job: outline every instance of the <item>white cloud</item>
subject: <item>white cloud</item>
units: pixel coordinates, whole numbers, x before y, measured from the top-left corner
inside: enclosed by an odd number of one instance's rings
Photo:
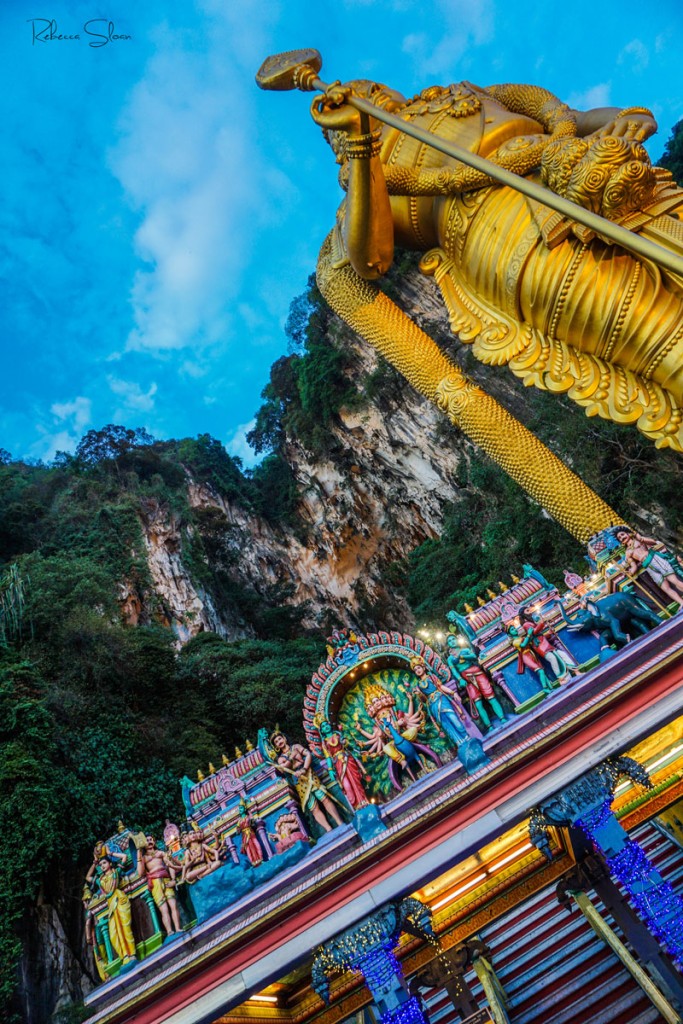
[[[445,82],[457,80],[458,74],[457,64],[471,47],[486,44],[492,40],[495,32],[494,5],[493,0],[437,0],[434,6],[433,24],[428,32],[408,34],[403,38],[402,51],[410,56],[422,75],[440,78]]]
[[[253,72],[246,76],[239,65],[265,53],[263,6],[245,1],[235,13],[228,4],[204,3],[205,20],[192,41],[179,34],[176,45],[166,43],[149,61],[144,76],[132,93],[121,122],[122,137],[110,154],[110,164],[142,219],[135,236],[135,247],[143,265],[135,276],[131,294],[134,326],[127,340],[126,349],[156,353],[192,346],[195,350],[227,342],[234,327],[229,305],[237,298],[251,262],[258,256],[257,232],[264,224],[281,218],[296,190],[285,174],[272,166],[272,158],[260,157],[255,141],[257,126],[249,111],[254,102]],[[260,25],[249,32],[248,11],[252,7]],[[204,49],[196,50],[197,38]]]
[[[260,461],[260,456],[257,455],[246,440],[246,435],[255,427],[255,418],[247,423],[238,426],[226,443],[225,446],[230,455],[237,456],[242,460],[245,467],[252,467]]]
[[[91,421],[91,400],[82,396],[78,396],[70,402],[58,403],[53,403],[50,410],[55,417],[57,421],[62,421],[72,420],[73,429],[77,431],[82,431]]]
[[[198,379],[206,375],[208,371],[208,367],[193,360],[187,359],[181,364],[179,373],[183,376],[186,376],[192,379]]]
[[[53,460],[58,451],[73,452],[91,422],[91,399],[79,396],[70,401],[53,403],[50,409],[53,419],[51,426],[37,424],[36,428],[41,437],[31,448],[31,455],[48,462]]]
[[[639,39],[637,38],[632,40],[622,49],[617,58],[617,63],[626,65],[632,72],[639,73],[643,72],[649,65],[649,48]]]
[[[572,93],[566,101],[570,107],[577,110],[584,111],[597,107],[610,106],[610,99],[611,81],[594,85],[580,93]]]
[[[148,412],[154,408],[154,397],[158,391],[157,384],[153,382],[145,393],[139,383],[109,376],[108,383],[112,392],[123,400],[125,408],[129,410]],[[125,418],[125,415],[120,415],[118,410],[115,419]]]

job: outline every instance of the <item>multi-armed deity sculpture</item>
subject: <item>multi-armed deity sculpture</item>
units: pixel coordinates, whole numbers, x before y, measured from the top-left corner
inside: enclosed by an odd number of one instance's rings
[[[652,113],[641,106],[577,112],[540,87],[519,85],[480,87],[468,83],[429,87],[411,99],[375,81],[357,81],[329,86],[319,80],[320,55],[309,49],[268,58],[256,77],[261,88],[319,90],[310,111],[334,150],[346,196],[319,258],[317,282],[332,308],[397,367],[416,388],[433,401],[576,537],[585,541],[598,530],[618,523],[620,517],[496,402],[466,379],[444,353],[374,284],[390,267],[395,244],[424,252],[422,269],[435,277],[445,299],[453,329],[484,363],[506,364],[528,384],[569,395],[590,414],[636,425],[658,444],[683,449],[683,260],[680,256],[682,194],[664,169],[653,167],[642,144],[657,128]]]

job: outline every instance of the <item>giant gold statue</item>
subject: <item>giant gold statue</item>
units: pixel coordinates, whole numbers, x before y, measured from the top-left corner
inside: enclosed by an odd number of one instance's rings
[[[619,517],[494,400],[466,379],[444,353],[374,284],[390,267],[395,244],[424,252],[421,269],[437,278],[454,329],[484,363],[506,364],[528,384],[568,394],[590,414],[635,424],[658,444],[683,450],[683,276],[676,272],[683,249],[683,194],[663,169],[653,168],[641,143],[657,129],[651,112],[642,107],[575,112],[546,90],[534,86],[506,85],[481,88],[468,83],[430,87],[411,99],[372,81],[330,85],[312,101],[312,114],[335,151],[346,196],[318,260],[318,286],[334,310],[402,372],[413,385],[434,402],[575,536],[584,541],[599,529],[619,521]],[[256,78],[264,88],[321,88],[319,54],[303,51],[268,59]],[[569,216],[492,179],[496,168],[542,182],[576,216]],[[489,159],[489,174],[436,149],[437,138]],[[638,257],[613,242],[613,237],[632,238],[653,258]],[[372,110],[394,118],[382,127]]]

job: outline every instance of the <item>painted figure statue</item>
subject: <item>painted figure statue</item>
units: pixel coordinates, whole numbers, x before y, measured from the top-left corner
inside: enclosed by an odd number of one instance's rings
[[[290,744],[286,736],[277,730],[270,736],[270,742],[275,752],[275,762],[279,770],[288,776],[295,785],[302,810],[311,814],[314,819],[323,831],[327,832],[343,823],[336,801],[316,774],[312,766],[312,752],[300,744]]]
[[[456,747],[467,739],[467,733],[462,718],[462,711],[457,707],[454,695],[448,692],[435,674],[428,671],[424,661],[420,656],[412,659],[410,665],[413,672],[416,677],[415,688],[423,701],[429,716],[441,734],[446,736],[452,745]]]
[[[348,743],[340,731],[335,729],[328,720],[324,719],[319,724],[321,743],[327,766],[339,783],[343,792],[351,807],[354,811],[368,804],[368,800],[363,783],[364,772],[360,762],[348,751]]]
[[[634,575],[641,571],[646,572],[653,581],[679,609],[683,606],[683,581],[677,573],[673,563],[662,551],[656,540],[644,537],[640,534],[626,529],[618,529],[615,536],[624,547],[624,557],[628,572]]]
[[[474,718],[478,718],[487,730],[491,727],[491,719],[486,704],[498,722],[503,723],[507,717],[494,691],[492,681],[488,674],[480,664],[473,649],[460,645],[456,636],[450,633],[446,641],[449,652],[447,663],[460,690],[466,694],[470,702],[471,712]]]
[[[150,833],[146,837],[146,845],[144,849],[140,847],[137,850],[137,866],[139,875],[145,878],[154,902],[160,913],[163,925],[168,936],[181,931],[175,888],[175,879],[178,872],[177,865],[165,851],[158,849],[154,836]]]
[[[524,673],[525,668],[537,676],[543,691],[549,693],[553,689],[539,657],[532,648],[533,631],[527,630],[521,625],[512,622],[507,625],[506,629],[511,645],[517,651],[517,671],[520,675]]]
[[[192,884],[222,866],[221,861],[217,850],[212,848],[205,840],[204,834],[200,831],[191,831],[184,834],[181,841],[184,852],[180,881],[182,883]]]
[[[477,770],[489,760],[483,749],[479,731],[475,729],[478,736],[473,736],[468,733],[464,709],[458,695],[444,685],[435,673],[429,671],[422,657],[417,656],[411,660],[411,668],[416,677],[415,688],[426,706],[429,716],[439,732],[446,737],[451,745],[457,749],[457,755],[466,771],[471,773]]]
[[[442,761],[429,745],[416,741],[424,725],[422,710],[414,708],[412,697],[408,696],[408,709],[398,708],[393,694],[377,683],[369,683],[364,692],[365,708],[374,725],[371,732],[363,728],[357,718],[355,724],[359,734],[367,740],[360,743],[367,748],[369,757],[386,757],[390,781],[395,790],[402,790],[399,769],[404,770],[414,782],[423,766],[421,756],[439,767]]]
[[[620,517],[527,430],[481,389],[472,384],[434,342],[373,283],[390,268],[395,244],[426,253],[421,268],[435,277],[444,297],[454,332],[487,364],[506,365],[527,383],[555,392],[565,392],[590,414],[636,425],[656,443],[683,450],[683,290],[677,257],[683,196],[666,170],[652,167],[642,142],[657,130],[652,112],[642,107],[574,111],[545,89],[528,85],[432,85],[411,99],[382,84],[363,80],[325,87],[316,76],[322,61],[315,50],[269,57],[256,76],[261,88],[319,90],[310,110],[335,152],[346,197],[319,256],[318,287],[333,309],[457,424],[581,542],[598,530],[620,522]],[[489,165],[536,181],[574,205],[575,218],[518,192],[512,175],[503,185],[408,133],[414,127],[489,160]],[[408,134],[353,106],[366,100],[405,126]],[[601,229],[650,253],[647,263],[600,235]],[[603,218],[594,229],[585,226],[584,209]],[[611,231],[611,223],[628,228],[628,232]]]
[[[116,955],[121,961],[122,967],[131,966],[136,957],[136,950],[132,927],[132,914],[129,896],[121,889],[121,866],[126,860],[126,855],[110,850],[102,842],[95,845],[93,862],[86,876],[86,884],[93,885],[105,899],[107,904],[107,921],[109,940]]]
[[[309,842],[310,838],[305,829],[295,805],[286,813],[279,816],[275,823],[275,832],[267,834],[269,838],[275,845],[275,852],[280,854],[295,846],[297,842]]]
[[[532,651],[540,661],[547,661],[557,681],[564,682],[571,675],[578,671],[577,663],[571,654],[559,645],[553,630],[537,616],[525,607],[520,611],[519,618],[520,627],[525,633],[528,639],[528,649]]]
[[[87,946],[91,947],[95,965],[98,975],[102,981],[108,980],[106,949],[98,940],[98,932],[95,915],[92,906],[96,897],[92,887],[86,881],[84,885],[81,898],[85,915],[85,941]]]
[[[253,867],[257,867],[264,861],[263,852],[256,829],[256,815],[252,814],[246,801],[241,799],[238,806],[238,816],[236,824],[236,829],[241,839],[241,848],[249,863]]]

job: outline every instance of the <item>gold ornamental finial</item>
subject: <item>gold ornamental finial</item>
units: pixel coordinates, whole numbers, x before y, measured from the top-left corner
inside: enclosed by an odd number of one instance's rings
[[[469,603],[464,603],[464,607],[466,614],[470,614],[473,613],[474,609],[472,607]]]
[[[504,593],[508,591],[509,588],[507,586],[503,581],[498,581],[498,585],[500,592],[500,593]]]
[[[230,759],[224,754],[222,754],[222,759],[221,757],[222,763],[225,767],[226,766],[230,765],[231,763]]]
[[[516,575],[513,573],[511,576],[512,581],[515,585],[521,582],[520,578]]]
[[[236,746],[235,749],[235,757],[239,759],[243,756],[243,753],[240,748]]]
[[[209,776],[215,774],[216,769],[215,768],[212,762],[209,762],[208,767]]]
[[[477,602],[479,607],[483,607],[488,603],[484,601],[481,596],[477,596]]]
[[[495,600],[498,596],[491,588],[487,588],[486,592],[488,596],[491,600]]]
[[[254,750],[254,749],[253,745],[249,739],[246,740],[245,749],[247,753],[248,753]]]
[[[204,781],[205,777],[204,773],[199,769],[198,768],[197,774],[197,778],[199,782],[200,782]]]

